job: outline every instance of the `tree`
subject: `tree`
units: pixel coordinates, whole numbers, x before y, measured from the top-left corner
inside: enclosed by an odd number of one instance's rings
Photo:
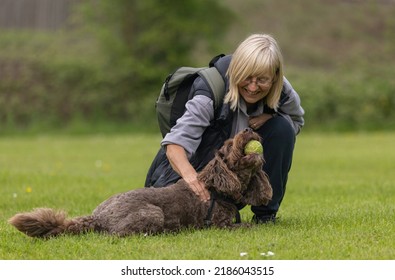
[[[82,3],[82,19],[98,40],[102,48],[105,58],[103,67],[109,72],[107,76],[113,92],[111,101],[107,108],[118,116],[137,118],[139,116],[143,116],[148,106],[152,106],[164,78],[176,67],[190,64],[192,55],[203,47],[203,51],[211,51],[216,53],[216,44],[225,35],[232,18],[232,14],[230,10],[222,6],[215,0],[185,0],[181,1],[165,0],[93,0]]]

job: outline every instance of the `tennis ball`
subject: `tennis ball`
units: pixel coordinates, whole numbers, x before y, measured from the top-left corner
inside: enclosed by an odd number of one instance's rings
[[[258,154],[263,154],[263,148],[260,142],[256,140],[250,140],[246,145],[244,149],[244,153],[247,155],[255,153]]]

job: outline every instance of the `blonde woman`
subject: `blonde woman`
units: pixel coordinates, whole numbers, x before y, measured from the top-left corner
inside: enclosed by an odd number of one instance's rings
[[[254,222],[259,223],[274,222],[281,203],[285,193],[288,174],[291,167],[295,138],[304,124],[304,111],[300,104],[300,98],[289,82],[283,76],[283,59],[279,48],[274,38],[266,34],[253,34],[244,40],[237,48],[233,54],[221,58],[214,64],[226,83],[226,94],[222,106],[215,112],[211,91],[202,78],[197,78],[192,86],[193,97],[186,105],[186,111],[176,124],[161,142],[162,147],[155,159],[147,175],[146,186],[166,186],[182,178],[186,181],[194,192],[203,200],[209,200],[210,195],[202,183],[197,180],[197,173],[213,158],[215,150],[222,146],[225,140],[232,137],[241,130],[249,127],[256,131],[261,137],[266,163],[263,168],[268,175],[273,189],[273,197],[269,205],[255,206],[251,207]]]

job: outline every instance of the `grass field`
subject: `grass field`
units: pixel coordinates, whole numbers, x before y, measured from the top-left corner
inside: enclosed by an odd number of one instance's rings
[[[297,140],[293,167],[289,177],[288,189],[279,214],[279,222],[274,225],[263,225],[234,231],[211,229],[196,231],[187,230],[180,233],[145,237],[141,235],[124,238],[119,238],[93,233],[77,236],[64,236],[47,240],[31,239],[18,232],[6,222],[15,213],[43,206],[65,209],[72,216],[89,214],[98,204],[112,194],[143,186],[146,171],[158,147],[159,136],[137,134],[133,135],[56,136],[0,137],[0,259],[16,260],[79,259],[142,259],[146,260],[153,259],[258,259],[302,260],[363,259],[395,259],[395,148],[395,133],[353,134],[332,134],[302,133]],[[242,210],[242,220],[249,221],[253,215],[248,207]],[[260,255],[269,251],[275,254],[269,257]]]

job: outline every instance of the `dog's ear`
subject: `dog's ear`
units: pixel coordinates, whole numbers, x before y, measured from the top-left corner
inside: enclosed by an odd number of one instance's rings
[[[239,180],[236,175],[228,167],[222,158],[219,151],[215,156],[199,174],[198,177],[199,180],[205,183],[207,189],[212,189],[219,193],[225,194],[231,197],[236,193],[239,194],[241,189],[241,185]]]
[[[244,203],[254,206],[267,205],[271,199],[273,194],[272,188],[267,175],[264,171],[260,170],[256,175],[252,177],[248,186],[247,191],[243,197],[244,199]]]

